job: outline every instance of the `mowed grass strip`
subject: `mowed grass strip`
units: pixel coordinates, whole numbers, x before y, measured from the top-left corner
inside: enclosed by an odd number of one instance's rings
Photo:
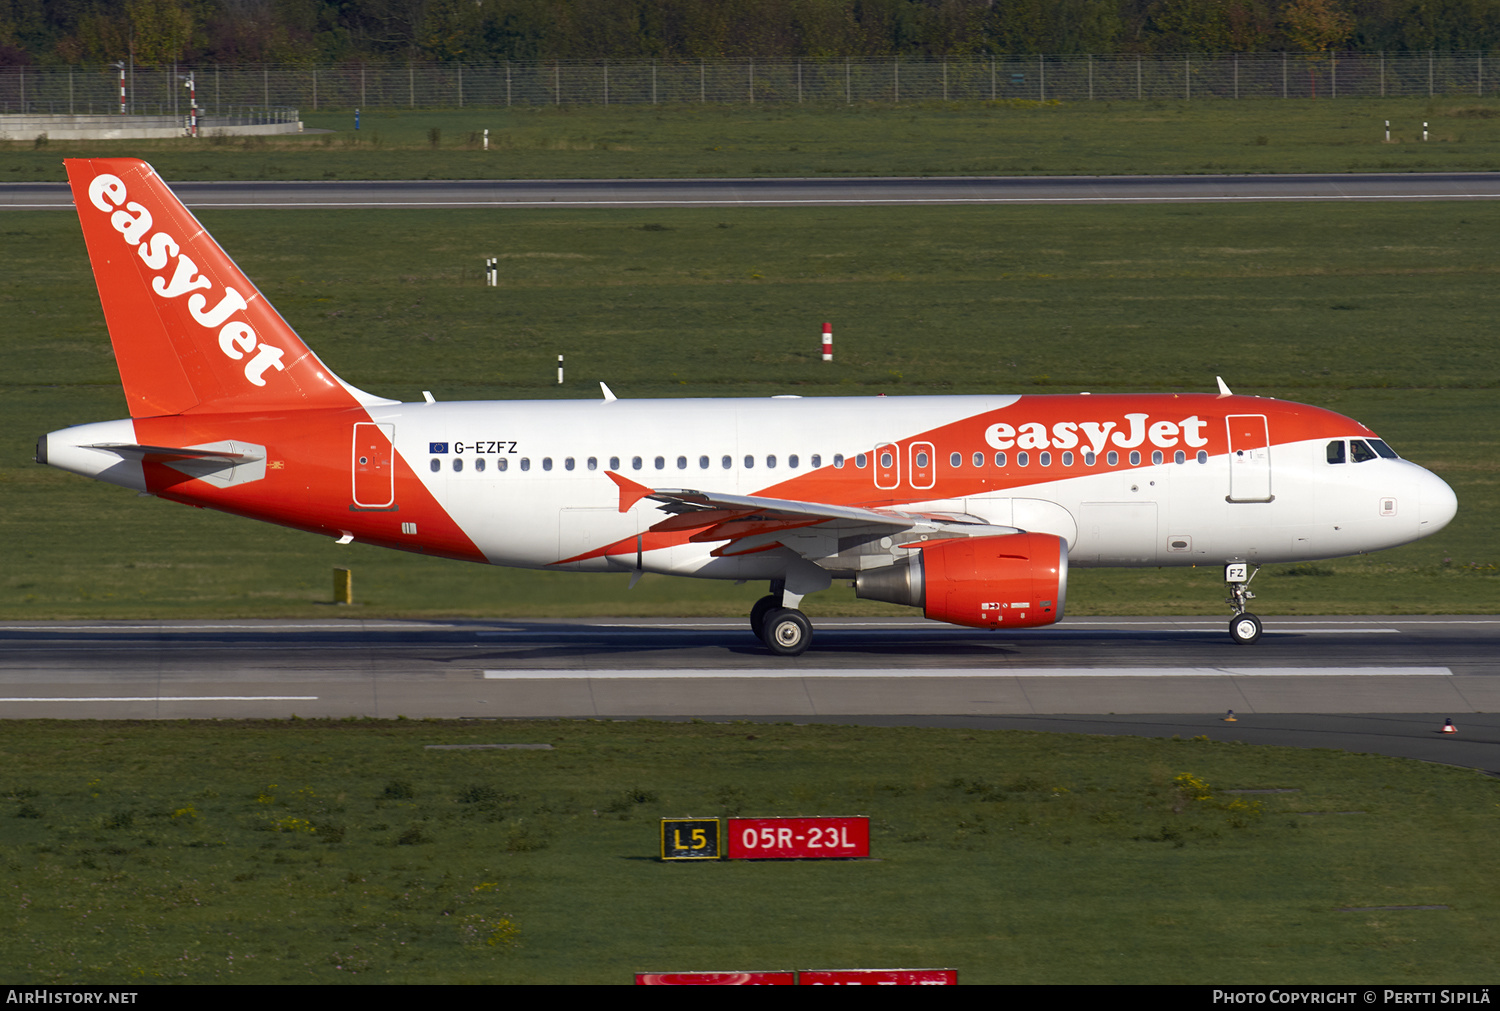
[[[6,725],[0,791],[0,851],[8,888],[0,971],[12,983],[628,983],[636,970],[955,966],[963,983],[1482,983],[1500,968],[1487,926],[1500,911],[1490,868],[1498,786],[1478,772],[1373,756],[1213,743],[1007,732],[702,723],[393,721],[164,723],[21,721]],[[657,859],[660,817],[868,815],[873,860],[664,864]],[[549,743],[553,750],[427,750],[430,744]]]
[[[1459,518],[1439,536],[1379,555],[1271,570],[1256,583],[1262,613],[1495,611],[1500,538],[1494,529],[1500,450],[1493,334],[1500,239],[1489,205],[1418,204],[830,209],[205,212],[202,219],[323,359],[348,381],[379,394],[415,401],[429,388],[441,399],[596,398],[600,379],[624,397],[1212,390],[1219,374],[1236,390],[1321,404],[1366,422],[1404,454],[1447,478],[1460,494]],[[64,212],[15,212],[0,217],[10,268],[0,282],[0,478],[8,508],[0,516],[0,617],[326,616],[332,566],[353,566],[360,615],[744,614],[763,588],[649,577],[627,594],[624,577],[514,572],[376,551],[160,502],[31,464],[36,435],[126,413],[76,220]],[[1214,571],[1074,571],[1070,613],[1221,613],[1223,592]],[[809,613],[914,613],[855,600],[845,587],[809,599]],[[818,360],[822,322],[834,322],[836,362]],[[483,286],[483,260],[500,257],[501,287]],[[567,385],[555,384],[556,354],[567,355]]]
[[[18,141],[7,144],[0,181],[63,180],[60,156],[145,156],[169,179],[381,179],[604,178],[1347,172],[1489,171],[1500,168],[1500,100],[1493,96],[1448,95],[1425,99],[941,103],[764,105],[586,106],[393,110],[365,110],[356,132],[353,111],[302,113],[306,127],[323,132],[286,136],[138,141]],[[483,130],[490,132],[490,149],[483,150]]]

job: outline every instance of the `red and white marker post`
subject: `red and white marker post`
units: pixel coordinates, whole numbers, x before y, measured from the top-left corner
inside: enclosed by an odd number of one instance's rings
[[[184,77],[184,86],[188,89],[190,98],[190,110],[188,130],[188,135],[195,138],[199,136],[198,115],[198,108],[196,104],[195,76],[191,72]]]
[[[832,327],[830,322],[823,324],[821,351],[823,361],[833,361],[832,344]]]

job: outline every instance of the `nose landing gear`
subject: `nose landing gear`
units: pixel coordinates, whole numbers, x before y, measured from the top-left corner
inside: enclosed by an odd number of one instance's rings
[[[1232,562],[1225,565],[1225,581],[1229,588],[1230,595],[1226,599],[1233,612],[1229,627],[1230,638],[1238,645],[1250,645],[1258,641],[1262,633],[1262,623],[1257,616],[1247,611],[1247,602],[1256,596],[1247,587],[1259,569],[1258,565],[1252,570],[1247,562]]]

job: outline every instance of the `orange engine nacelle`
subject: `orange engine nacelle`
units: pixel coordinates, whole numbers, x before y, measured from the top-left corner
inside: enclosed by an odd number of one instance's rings
[[[1042,626],[1061,620],[1064,610],[1068,561],[1066,541],[1055,535],[1038,533],[1018,534],[945,540],[916,545],[920,553],[894,565],[861,573],[856,580],[856,596],[922,607],[926,617],[960,625],[983,628]]]

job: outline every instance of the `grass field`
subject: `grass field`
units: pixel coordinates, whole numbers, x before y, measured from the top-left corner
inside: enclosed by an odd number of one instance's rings
[[[101,142],[9,142],[0,181],[63,180],[60,157],[85,154],[145,157],[168,179],[294,179],[840,176],[1476,171],[1500,170],[1500,99],[1451,96],[1434,99],[1050,103],[1019,102],[764,106],[610,106],[367,111],[355,132],[352,113],[303,113],[306,128],[332,132],[296,136]],[[490,130],[490,150],[481,150],[485,130]]]
[[[7,879],[0,975],[11,983],[628,983],[636,970],[955,966],[963,983],[1486,983],[1500,968],[1490,926],[1500,911],[1492,867],[1498,784],[1480,773],[1373,756],[1212,743],[1038,734],[748,724],[323,722],[155,724],[11,721],[0,744],[0,853]],[[872,861],[663,864],[658,859],[658,818],[851,814],[871,817]],[[553,751],[425,751],[428,744],[550,743]]]
[[[1492,332],[1500,235],[1487,204],[1315,204],[1221,207],[959,208],[552,211],[210,212],[203,220],[328,364],[356,385],[396,398],[593,398],[602,379],[622,396],[846,395],[1104,390],[1208,390],[1220,374],[1237,390],[1318,403],[1367,422],[1406,456],[1437,471],[1459,491],[1459,518],[1437,537],[1375,556],[1269,570],[1256,585],[1264,613],[1495,611],[1500,542],[1496,529],[1500,373]],[[76,221],[64,212],[13,212],[0,217],[10,267],[0,284],[0,482],[8,508],[0,519],[0,618],[326,615],[332,566],[353,566],[359,613],[421,615],[743,614],[762,589],[650,577],[627,594],[624,577],[510,572],[348,546],[150,499],[31,464],[35,436],[68,425],[125,414]],[[1075,571],[1070,613],[1221,613],[1217,573],[1171,570]],[[809,599],[810,614],[911,612],[859,601],[844,587]],[[837,362],[817,361],[820,323],[836,323]],[[501,256],[502,287],[486,289],[479,275],[486,255]],[[555,385],[556,354],[567,354],[569,384]]]

